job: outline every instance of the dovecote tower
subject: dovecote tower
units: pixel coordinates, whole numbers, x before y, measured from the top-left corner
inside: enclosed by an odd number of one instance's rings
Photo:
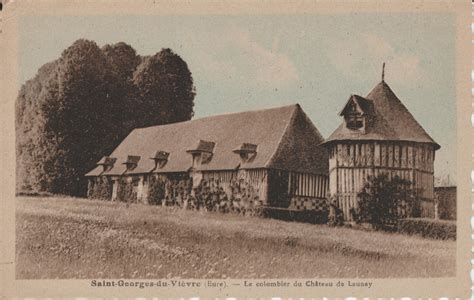
[[[397,176],[410,181],[420,197],[421,217],[434,217],[434,165],[435,153],[440,147],[425,131],[399,99],[384,80],[382,74],[382,80],[366,97],[351,95],[339,114],[343,119],[342,123],[323,144],[329,152],[329,191],[332,196],[337,195],[338,206],[343,210],[345,220],[351,220],[350,209],[357,207],[357,194],[364,185],[369,176],[376,176],[384,172],[390,178]]]

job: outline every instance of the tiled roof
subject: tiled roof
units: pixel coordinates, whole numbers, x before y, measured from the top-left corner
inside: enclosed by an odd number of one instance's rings
[[[373,104],[374,116],[372,123],[366,128],[364,132],[347,128],[343,122],[330,136],[323,144],[328,144],[337,141],[365,140],[401,141],[425,143],[433,144],[436,150],[440,147],[427,133],[384,81],[381,81],[365,98],[358,96],[356,100],[365,105],[370,106],[369,102]]]
[[[298,104],[276,108],[213,116],[179,123],[141,128],[133,130],[115,150],[111,153],[110,157],[117,158],[117,162],[124,162],[128,156],[140,156],[137,167],[125,173],[131,174],[154,172],[186,172],[192,165],[192,155],[187,151],[199,149],[208,151],[212,149],[212,156],[209,162],[197,167],[198,170],[232,170],[238,167],[244,169],[269,168],[323,174],[328,174],[328,157],[325,149],[319,145],[324,140],[314,125]],[[246,144],[252,144],[257,145],[257,153],[252,160],[243,162],[238,154],[232,151]],[[152,158],[158,150],[170,153],[163,168],[155,169],[155,162]],[[107,175],[119,175],[125,172],[125,165],[116,163],[113,168],[102,174]],[[102,168],[95,168],[85,176],[96,176],[101,174]],[[211,149],[210,143],[215,143]]]

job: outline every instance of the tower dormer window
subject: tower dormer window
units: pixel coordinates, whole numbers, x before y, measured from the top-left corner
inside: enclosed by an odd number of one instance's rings
[[[370,123],[370,121],[374,115],[374,110],[372,101],[357,95],[351,95],[345,106],[341,112],[340,115],[344,117],[345,125],[348,129],[361,131],[365,133],[366,128]]]
[[[352,113],[354,114],[349,114],[345,116],[345,119],[347,128],[352,129],[357,129],[362,128],[364,124],[363,119],[363,118],[360,114],[356,113]]]

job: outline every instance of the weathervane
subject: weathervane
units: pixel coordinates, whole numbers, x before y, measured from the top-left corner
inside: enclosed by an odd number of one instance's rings
[[[382,71],[382,82],[384,82],[384,78],[385,68],[385,62],[383,62]]]

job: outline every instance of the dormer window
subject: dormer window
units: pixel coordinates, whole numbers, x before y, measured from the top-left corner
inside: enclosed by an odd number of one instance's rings
[[[374,115],[374,111],[373,102],[370,100],[357,95],[351,95],[349,99],[343,109],[339,114],[344,117],[345,124],[348,129],[355,130],[363,131],[364,133],[370,123],[370,121]]]
[[[126,159],[123,163],[126,167],[126,171],[130,171],[134,170],[137,166],[140,159],[140,156],[128,155]]]
[[[165,151],[159,151],[161,150],[157,151],[156,152],[153,157],[149,158],[155,161],[155,165],[154,169],[160,169],[164,167],[168,161],[168,158],[170,153]]]
[[[112,169],[114,165],[115,161],[116,163],[116,158],[111,157],[107,156],[103,156],[99,162],[97,162],[98,167],[99,166],[102,166],[103,168],[103,172],[106,172]]]
[[[239,154],[240,158],[241,158],[242,162],[248,162],[254,159],[257,153],[257,146],[256,144],[246,143],[242,143],[241,145],[233,150],[233,152]]]
[[[345,119],[347,128],[352,129],[358,129],[363,127],[364,124],[362,115],[361,114],[355,113],[353,114],[349,114],[345,116]]]
[[[192,168],[198,167],[199,166],[203,164],[206,164],[210,162],[212,158],[215,145],[215,142],[202,140],[199,140],[194,146],[187,150],[188,153],[192,154],[193,161],[192,164]]]

